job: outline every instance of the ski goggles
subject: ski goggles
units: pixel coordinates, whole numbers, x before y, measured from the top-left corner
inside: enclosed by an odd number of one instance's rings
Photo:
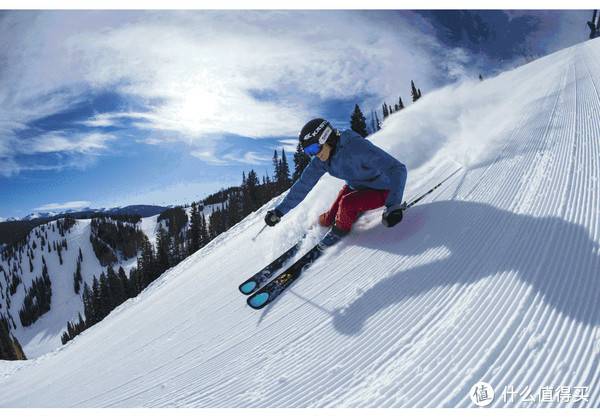
[[[321,149],[322,145],[318,143],[314,143],[310,145],[309,145],[303,149],[305,154],[306,154],[309,156],[313,156],[319,153]]]

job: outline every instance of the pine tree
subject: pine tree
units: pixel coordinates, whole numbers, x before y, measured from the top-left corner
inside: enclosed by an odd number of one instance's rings
[[[293,157],[295,168],[294,172],[292,176],[292,182],[297,181],[306,167],[310,162],[310,158],[303,150],[299,142]]]
[[[110,312],[112,308],[111,296],[110,289],[107,276],[104,272],[101,272],[99,280],[99,304],[100,320],[104,319]]]
[[[125,271],[122,266],[120,266],[118,272],[118,277],[125,294],[125,300],[129,298],[133,297],[136,295],[133,289]]]
[[[138,258],[138,262],[137,269],[140,276],[141,281],[142,289],[146,287],[157,278],[156,269],[156,262],[155,253],[152,245],[146,236],[144,235],[142,244],[141,253]]]
[[[389,113],[388,108],[386,103],[384,102],[382,106],[383,112],[383,119],[385,120],[389,115]]]
[[[163,227],[159,227],[159,228],[156,234],[156,240],[157,244],[156,253],[156,260],[157,274],[159,275],[168,269],[170,265],[170,261],[171,239],[168,233]]]
[[[131,292],[131,298],[137,296],[143,289],[142,275],[136,267],[132,267],[129,272],[129,280]],[[138,263],[140,262],[140,258],[138,258]]]
[[[597,10],[594,10],[593,13],[592,18],[591,20],[587,22],[588,28],[589,26],[590,32],[589,39],[594,39],[600,36],[600,17],[596,22]]]
[[[398,109],[400,110],[404,109],[404,105],[402,100],[400,96],[399,95]]]
[[[279,180],[281,177],[281,164],[278,155],[277,151],[275,148],[274,153],[272,160],[274,168],[274,176],[275,188],[278,188],[280,184]]]
[[[92,292],[86,282],[85,284],[84,282],[82,298],[84,309],[84,313],[86,320],[86,325],[91,326],[97,322],[95,318],[94,307],[94,302]]]
[[[109,287],[109,291],[111,296],[110,309],[111,311],[116,307],[122,303],[127,299],[127,294],[122,282],[117,274],[111,266],[107,270],[107,275]]]
[[[290,171],[285,152],[286,151],[282,148],[281,154],[280,171],[280,178],[279,176],[278,181],[281,187],[281,191],[287,190],[290,185]]]
[[[92,312],[93,310],[94,319],[93,323],[96,323],[103,319],[102,312],[102,302],[100,296],[100,288],[99,281],[94,274],[92,285],[91,292]]]
[[[243,186],[244,193],[243,200],[243,210],[244,216],[252,212],[258,208],[260,203],[259,198],[258,192],[259,182],[256,172],[254,170],[250,170]]]
[[[225,213],[224,223],[225,230],[229,229],[232,226],[238,222],[242,219],[242,199],[240,193],[235,191],[230,193],[228,201],[227,209]]]
[[[79,294],[81,284],[83,280],[81,272],[81,261],[78,257],[76,265],[76,270],[74,274],[74,290],[76,294]]]
[[[375,119],[374,112],[375,111],[371,110],[370,117],[370,127],[371,133],[375,133],[377,131],[375,123]]]
[[[190,221],[189,241],[188,246],[188,250],[189,254],[195,253],[201,246],[201,222],[200,211],[198,210],[198,206],[194,201],[191,206]]]
[[[71,340],[87,328],[86,324],[80,314],[78,314],[78,321],[75,323],[67,322],[67,331],[62,334],[61,338],[62,344],[66,344],[70,340]]]
[[[200,217],[201,218],[200,229],[200,237],[201,247],[205,246],[210,241],[210,237],[208,229],[208,227],[204,213],[202,213]]]
[[[421,97],[420,90],[419,90],[416,88],[413,80],[411,80],[411,94],[413,102],[415,102]]]
[[[368,135],[366,121],[364,116],[358,104],[356,104],[350,120],[351,129],[360,135],[365,139]]]

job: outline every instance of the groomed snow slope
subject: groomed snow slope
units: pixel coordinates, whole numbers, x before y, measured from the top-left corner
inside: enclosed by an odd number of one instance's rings
[[[321,259],[274,304],[259,312],[249,309],[236,286],[302,235],[335,196],[341,181],[327,177],[278,227],[265,231],[254,244],[251,239],[262,226],[263,209],[167,273],[143,293],[114,311],[108,318],[61,349],[33,361],[0,364],[0,406],[472,406],[467,391],[481,379],[497,389],[493,406],[548,404],[501,401],[503,387],[590,386],[589,402],[561,404],[599,407],[600,313],[599,193],[600,135],[600,38],[554,54],[484,82],[471,82],[430,93],[412,106],[386,120],[385,128],[371,139],[407,163],[409,168],[408,199],[461,165],[466,167],[438,192],[408,211],[402,224],[390,230],[380,226],[380,209],[363,216],[351,235]],[[308,240],[314,240],[324,231],[313,228]]]

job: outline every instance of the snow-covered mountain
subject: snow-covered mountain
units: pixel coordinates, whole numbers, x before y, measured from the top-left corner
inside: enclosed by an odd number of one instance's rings
[[[85,317],[83,289],[86,284],[92,291],[94,278],[102,285],[101,274],[109,274],[109,266],[116,273],[122,267],[125,278],[134,283],[130,275],[131,269],[137,265],[137,259],[141,252],[144,234],[157,251],[157,230],[162,227],[173,238],[173,233],[185,236],[190,226],[191,209],[177,208],[164,211],[159,215],[141,218],[131,214],[133,209],[139,208],[143,211],[154,206],[134,206],[121,211],[114,209],[95,219],[60,218],[33,228],[23,239],[8,245],[0,244],[0,320],[6,319],[12,335],[16,337],[28,358],[36,358],[59,347],[68,322],[77,323],[80,314]],[[181,218],[178,226],[170,227],[168,222],[179,214],[189,216],[187,225]],[[215,207],[201,207],[201,213],[208,217]],[[118,296],[113,300],[116,306],[121,302]],[[136,293],[140,289],[126,291]]]
[[[276,203],[276,199],[166,273],[138,296],[117,308],[108,317],[61,348],[33,361],[0,363],[0,406],[279,406],[473,406],[468,394],[473,385],[484,380],[497,390],[491,406],[600,406],[600,184],[600,43],[598,39],[569,48],[487,80],[461,83],[426,95],[415,104],[389,117],[381,131],[369,138],[408,165],[407,199],[417,195],[461,165],[464,169],[429,198],[407,211],[402,224],[389,230],[380,225],[380,209],[364,215],[347,238],[318,260],[287,292],[261,312],[251,310],[237,289],[238,284],[295,242],[307,230],[306,248],[325,232],[313,227],[315,218],[334,198],[342,182],[328,176],[276,228],[269,228],[256,239],[265,211]],[[548,404],[518,395],[503,399],[503,388],[522,392],[527,386],[533,399],[543,389],[589,387],[586,395]]]
[[[0,217],[0,223],[3,222],[7,222],[18,221],[19,219],[15,217],[11,217],[7,218]]]
[[[80,209],[70,209],[59,211],[39,211],[33,212],[28,215],[23,217],[18,220],[28,221],[26,220],[44,219],[62,215],[66,215],[80,211],[93,211],[93,209],[88,207]]]
[[[148,217],[156,215],[170,207],[147,205],[130,205],[130,206],[107,208],[93,208],[89,207],[73,209],[68,209],[56,211],[36,211],[20,219],[21,220],[45,219],[69,214],[73,215],[82,214],[118,214],[139,215],[143,217]],[[6,221],[13,221],[18,219],[12,218]],[[3,221],[0,217],[0,222]]]
[[[0,260],[0,285],[3,290],[0,296],[0,314],[9,319],[12,325],[17,327],[11,332],[20,342],[28,358],[34,358],[53,350],[61,346],[61,335],[65,331],[68,321],[76,322],[79,313],[83,314],[83,306],[80,290],[77,294],[74,289],[74,275],[80,254],[82,255],[81,270],[82,281],[81,288],[85,282],[91,287],[93,279],[106,271],[106,265],[102,265],[95,252],[91,241],[92,229],[90,219],[73,220],[73,226],[62,233],[59,226],[64,220],[56,220],[33,229],[26,238],[26,243],[21,250],[8,256],[5,252]],[[25,297],[32,287],[33,282],[42,274],[45,266],[51,283],[52,298],[50,310],[43,314],[32,324],[27,326],[23,325],[19,312],[23,309]],[[138,227],[153,240],[156,229],[158,215],[142,219]],[[127,258],[121,257],[112,265],[116,269],[122,266],[127,274],[136,263],[136,255]]]

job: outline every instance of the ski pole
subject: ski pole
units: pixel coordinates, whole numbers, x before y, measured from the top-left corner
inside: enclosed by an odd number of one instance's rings
[[[460,167],[439,183],[423,194],[410,202],[410,203],[406,205],[403,210],[405,210],[409,208],[415,204],[420,201],[439,187],[445,182],[463,168],[461,167]]]
[[[258,236],[264,231],[267,226],[266,223],[260,230],[252,239],[252,241],[255,241]]]

